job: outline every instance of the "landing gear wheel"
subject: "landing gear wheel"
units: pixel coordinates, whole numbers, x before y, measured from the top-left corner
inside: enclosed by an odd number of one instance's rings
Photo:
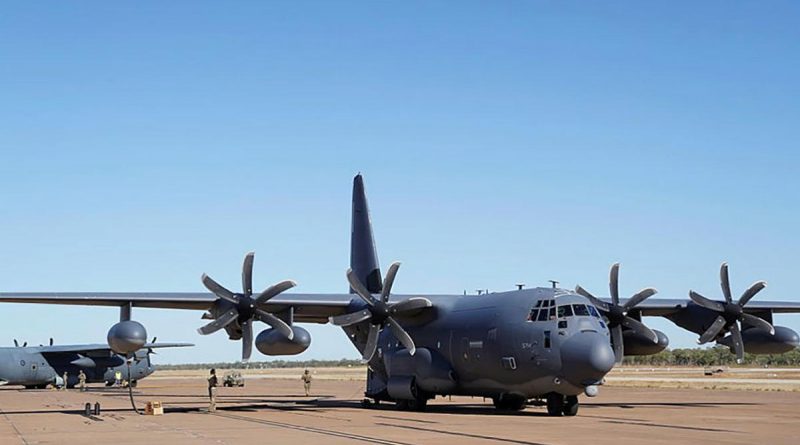
[[[556,393],[549,393],[547,396],[547,411],[550,416],[562,416],[564,409],[564,396],[560,394]]]
[[[575,416],[578,411],[579,405],[578,396],[567,396],[562,410],[564,416]]]

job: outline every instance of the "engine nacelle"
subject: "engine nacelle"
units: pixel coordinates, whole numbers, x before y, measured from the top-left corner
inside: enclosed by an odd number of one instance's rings
[[[624,349],[624,353],[626,356],[649,355],[657,354],[665,349],[669,344],[669,339],[664,333],[657,330],[652,330],[658,337],[658,343],[654,343],[650,338],[644,336],[638,335],[633,331],[623,331]]]
[[[147,341],[147,333],[143,325],[135,321],[129,320],[119,322],[112,326],[107,335],[107,342],[112,351],[125,355],[133,353],[143,347]]]
[[[742,336],[745,352],[753,354],[781,354],[791,351],[800,345],[800,337],[796,332],[789,328],[780,326],[774,326],[775,334],[773,335],[766,331],[755,328],[749,328],[742,331]],[[731,336],[728,336],[718,341],[718,343],[732,348]]]
[[[282,355],[295,355],[304,352],[309,346],[311,342],[311,337],[308,331],[298,326],[291,326],[294,334],[292,341],[283,334],[271,328],[260,332],[256,338],[255,343],[256,347],[262,354],[271,356]]]

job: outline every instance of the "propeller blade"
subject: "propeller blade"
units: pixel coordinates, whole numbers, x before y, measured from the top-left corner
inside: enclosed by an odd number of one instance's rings
[[[218,297],[230,302],[234,304],[238,304],[239,300],[234,293],[224,287],[205,274],[202,274],[202,281],[206,288],[213,293]]]
[[[371,319],[372,315],[369,310],[366,309],[361,311],[329,317],[329,321],[333,324],[337,326],[343,327],[348,326],[362,322]]]
[[[645,336],[651,339],[654,343],[658,343],[658,337],[656,333],[648,327],[639,321],[631,317],[626,316],[621,323],[621,326],[625,327],[635,332],[640,335]]]
[[[248,320],[242,324],[242,361],[247,362],[250,358],[252,354],[253,338],[252,322]]]
[[[610,270],[610,279],[609,284],[610,294],[612,302],[615,306],[619,304],[619,288],[618,283],[620,263],[614,263]]]
[[[729,279],[728,265],[725,261],[721,266],[720,271],[720,278],[721,286],[725,300],[728,304],[732,302],[732,296]]]
[[[764,289],[768,284],[764,281],[758,281],[750,286],[742,295],[739,300],[738,304],[742,307],[748,303],[757,293]]]
[[[296,286],[296,282],[290,280],[286,280],[271,286],[262,292],[256,299],[256,305],[262,304],[266,302],[275,296],[288,290]]]
[[[656,294],[657,290],[653,288],[645,288],[640,291],[628,300],[622,307],[625,312],[630,310],[648,298]]]
[[[51,347],[54,343],[54,339],[51,337],[49,340],[49,344]],[[155,343],[155,340],[154,341]]]
[[[151,343],[155,344],[157,341],[157,337],[154,336],[152,341]]]
[[[775,331],[774,327],[770,323],[766,321],[761,318],[751,314],[743,313],[741,317],[742,321],[752,326],[762,330],[769,331],[770,335],[774,335]]]
[[[416,348],[412,338],[410,336],[400,324],[391,317],[387,317],[386,321],[393,333],[398,339],[408,350],[410,355],[414,355],[416,351]]]
[[[250,252],[246,254],[244,259],[242,273],[242,280],[243,294],[248,298],[252,296],[252,278],[254,258],[254,252]]]
[[[618,325],[611,329],[612,341],[612,345],[614,350],[615,358],[615,362],[618,364],[622,363],[624,356],[624,342],[623,338],[622,327]]]
[[[378,325],[370,324],[368,336],[366,344],[362,354],[362,358],[364,362],[370,361],[373,356],[376,352],[378,339],[380,331],[380,327]]]
[[[347,277],[349,283],[351,288],[355,291],[358,296],[370,306],[374,306],[373,298],[368,290],[364,286],[355,274],[352,269],[348,269],[346,273]]]
[[[392,287],[396,277],[398,271],[401,264],[400,262],[393,262],[390,266],[385,277],[381,293],[381,301],[388,302]]]
[[[225,327],[233,322],[237,319],[239,315],[238,311],[235,308],[228,311],[217,318],[213,321],[202,327],[197,330],[201,335],[208,335],[217,331]]]
[[[27,347],[28,342],[26,341],[25,341],[22,346],[23,348],[26,347]]]
[[[698,340],[698,344],[704,344],[714,340],[725,326],[726,322],[725,318],[720,315],[715,320],[709,328],[702,334]]]
[[[294,336],[294,333],[291,327],[285,322],[276,316],[270,313],[260,309],[256,309],[255,313],[259,320],[267,324],[273,328],[280,332],[290,340],[292,340]]]
[[[391,313],[396,315],[403,316],[411,315],[424,309],[432,307],[433,303],[429,299],[422,297],[413,297],[401,301],[391,306]]]
[[[704,308],[717,312],[724,312],[725,308],[723,304],[708,299],[697,293],[693,291],[689,291],[689,295],[693,302]]]
[[[732,343],[737,359],[737,363],[742,364],[744,361],[744,349],[743,342],[740,329],[739,328],[738,323],[733,323],[730,330]]]
[[[15,347],[19,347],[19,345],[17,339],[15,339],[13,340],[14,344]]]
[[[610,311],[610,306],[605,302],[595,297],[579,285],[575,289],[576,293],[588,299],[591,303],[602,311],[606,313]]]

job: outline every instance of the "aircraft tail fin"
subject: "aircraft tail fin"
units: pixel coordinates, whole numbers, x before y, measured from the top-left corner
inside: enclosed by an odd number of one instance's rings
[[[354,179],[353,185],[352,206],[351,245],[350,267],[371,293],[380,293],[382,288],[382,278],[376,250],[367,200],[362,177],[360,173]],[[351,293],[355,292],[350,288]]]

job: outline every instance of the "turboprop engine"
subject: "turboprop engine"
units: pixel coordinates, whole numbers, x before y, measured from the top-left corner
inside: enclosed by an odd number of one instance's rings
[[[294,336],[290,339],[284,332],[272,328],[264,330],[257,335],[255,342],[256,348],[263,354],[272,356],[279,355],[295,355],[304,352],[309,346],[311,342],[311,337],[308,331],[298,326],[290,326]]]
[[[669,344],[669,339],[663,332],[653,329],[652,330],[658,338],[658,340],[655,344],[650,337],[642,335],[634,331],[624,331],[623,334],[624,347],[625,355],[635,356],[636,355],[651,355],[656,354],[664,350]]]
[[[796,332],[789,328],[781,326],[774,326],[774,334],[762,329],[753,327],[745,329],[741,332],[745,352],[753,354],[782,354],[791,351],[800,345],[800,337]],[[727,346],[733,350],[733,345],[732,338],[730,335],[718,340],[718,343]]]
[[[140,323],[130,320],[121,321],[112,326],[107,335],[107,341],[111,350],[119,354],[126,355],[131,354],[140,349],[147,343],[147,334],[144,326]]]

